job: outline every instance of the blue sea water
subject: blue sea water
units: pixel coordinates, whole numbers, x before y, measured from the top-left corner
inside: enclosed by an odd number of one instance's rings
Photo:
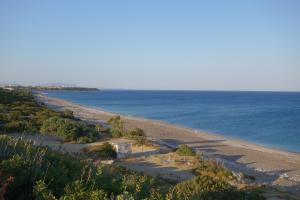
[[[101,91],[90,91],[86,92],[72,91],[47,91],[48,96],[65,99],[79,104],[108,111],[134,116],[165,121],[174,124],[236,138],[267,146],[296,152],[300,152],[300,93],[292,92],[234,92],[212,91],[145,91],[123,90],[105,90]]]

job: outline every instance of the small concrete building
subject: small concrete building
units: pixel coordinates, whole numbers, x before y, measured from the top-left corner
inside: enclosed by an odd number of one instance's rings
[[[4,87],[3,89],[10,91],[13,91],[15,89],[11,87]]]
[[[111,145],[113,145],[117,153],[117,158],[121,158],[128,157],[132,152],[132,141],[124,139],[118,139],[110,141]]]

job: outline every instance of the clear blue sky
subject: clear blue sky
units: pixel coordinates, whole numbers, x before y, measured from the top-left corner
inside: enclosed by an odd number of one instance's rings
[[[0,82],[14,82],[22,84],[36,84],[60,82],[103,88],[152,89],[181,89],[218,90],[293,90],[300,91],[300,0],[279,0],[219,1],[159,0],[79,1],[69,0],[30,1],[0,0]]]

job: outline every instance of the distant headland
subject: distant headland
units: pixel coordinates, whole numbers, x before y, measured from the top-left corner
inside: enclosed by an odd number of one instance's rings
[[[1,87],[5,89],[11,90],[18,89],[24,89],[41,91],[48,90],[59,90],[76,91],[101,91],[97,88],[87,87],[82,87],[74,85],[66,84],[52,84],[33,86],[26,86],[14,84],[2,84]]]

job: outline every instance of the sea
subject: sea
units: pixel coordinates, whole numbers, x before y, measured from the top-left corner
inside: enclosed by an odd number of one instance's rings
[[[48,96],[64,99],[82,105],[111,112],[119,113],[124,115],[140,117],[151,119],[159,120],[173,124],[211,133],[219,134],[231,138],[235,138],[265,146],[295,152],[300,152],[300,92],[261,92],[227,91],[153,91],[131,90],[102,90],[98,91],[45,91]]]

